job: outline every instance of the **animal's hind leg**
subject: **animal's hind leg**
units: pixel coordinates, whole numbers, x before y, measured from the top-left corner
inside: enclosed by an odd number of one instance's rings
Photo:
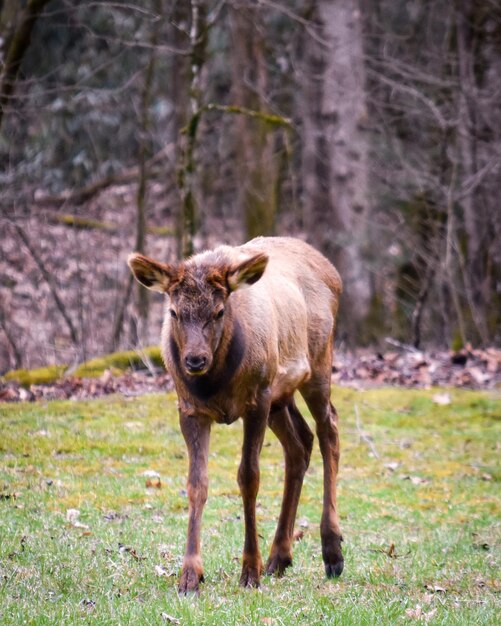
[[[296,407],[292,398],[288,405],[272,410],[269,417],[269,425],[281,443],[284,451],[285,463],[285,473],[284,490],[281,511],[274,539],[266,567],[266,574],[277,573],[280,577],[292,562],[292,545],[293,531],[296,514],[305,472],[308,468],[313,442],[313,435],[307,424]]]
[[[314,372],[312,376],[303,386],[300,390],[316,422],[316,428],[323,460],[324,474],[323,510],[320,528],[321,532],[322,552],[326,575],[330,577],[338,576],[343,572],[344,562],[341,547],[342,537],[339,525],[336,500],[336,482],[340,454],[337,413],[330,400],[330,355],[324,362],[329,367],[322,367],[320,372]]]

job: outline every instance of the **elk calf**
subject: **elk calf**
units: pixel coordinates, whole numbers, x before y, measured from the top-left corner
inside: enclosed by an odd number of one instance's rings
[[[299,498],[313,443],[313,434],[296,406],[293,396],[296,389],[301,393],[314,418],[324,466],[323,511],[321,521],[322,552],[327,576],[339,576],[343,570],[342,541],[336,505],[336,479],[339,457],[338,417],[330,399],[330,388],[333,336],[341,284],[339,274],[325,257],[301,240],[277,237],[255,239],[240,247],[223,246],[194,256],[178,264],[163,264],[136,253],[130,256],[129,265],[137,280],[146,287],[167,294],[162,337],[162,355],[174,381],[179,401],[180,424],[189,454],[188,490],[189,514],[187,544],[179,586],[180,593],[198,590],[203,574],[200,547],[201,518],[208,491],[208,454],[210,429],[213,422],[229,424],[241,417],[243,421],[243,445],[238,480],[243,500],[245,531],[241,586],[258,587],[263,569],[256,526],[256,501],[259,485],[259,457],[267,424],[277,436],[283,448],[285,459],[285,481],[282,505],[276,532],[265,571],[281,575],[292,562],[292,536]]]

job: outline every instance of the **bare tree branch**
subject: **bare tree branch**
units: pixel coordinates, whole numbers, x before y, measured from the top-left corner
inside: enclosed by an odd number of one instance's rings
[[[73,345],[79,349],[79,340],[77,331],[68,313],[64,304],[59,295],[57,287],[53,277],[46,267],[43,261],[32,244],[25,230],[18,224],[10,220],[8,220],[16,231],[19,237],[22,241],[36,264],[49,288],[56,305],[62,316],[68,328]]]
[[[136,165],[116,174],[109,175],[99,179],[80,189],[76,190],[68,190],[56,195],[41,193],[36,194],[35,200],[38,205],[60,206],[66,204],[80,205],[86,202],[94,196],[110,186],[134,182],[139,178],[141,170],[140,166]],[[145,168],[150,168],[155,165],[168,156],[174,151],[174,144],[168,144],[155,154],[152,158],[147,160],[145,164]]]

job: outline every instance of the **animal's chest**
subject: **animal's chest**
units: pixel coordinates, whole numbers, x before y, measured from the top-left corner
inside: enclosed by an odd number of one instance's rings
[[[187,394],[181,390],[178,391],[179,404],[180,409],[184,414],[207,418],[215,422],[223,424],[230,424],[245,414],[247,405],[252,402],[251,398],[233,393],[230,384],[224,393],[202,399],[192,394]]]
[[[172,336],[168,338],[166,354],[168,366],[174,378],[178,395],[180,409],[183,413],[192,415],[205,416],[216,422],[229,424],[245,414],[247,405],[253,401],[257,380],[262,377],[260,369],[245,367],[246,343],[242,329],[238,321],[234,321],[228,346],[225,352],[215,358],[216,362],[211,371],[201,376],[189,376],[183,369],[181,365],[180,351]]]

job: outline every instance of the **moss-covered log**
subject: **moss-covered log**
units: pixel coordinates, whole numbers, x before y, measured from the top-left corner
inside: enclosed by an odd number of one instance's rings
[[[80,378],[93,378],[101,376],[105,371],[109,370],[117,374],[121,373],[129,369],[137,370],[146,369],[151,365],[156,368],[163,368],[163,362],[159,348],[151,345],[140,352],[135,350],[117,352],[90,360],[78,366],[70,375]],[[53,383],[65,376],[68,371],[68,366],[63,364],[34,369],[18,369],[7,372],[3,378],[8,381],[13,381],[27,388],[32,385],[49,384]]]

